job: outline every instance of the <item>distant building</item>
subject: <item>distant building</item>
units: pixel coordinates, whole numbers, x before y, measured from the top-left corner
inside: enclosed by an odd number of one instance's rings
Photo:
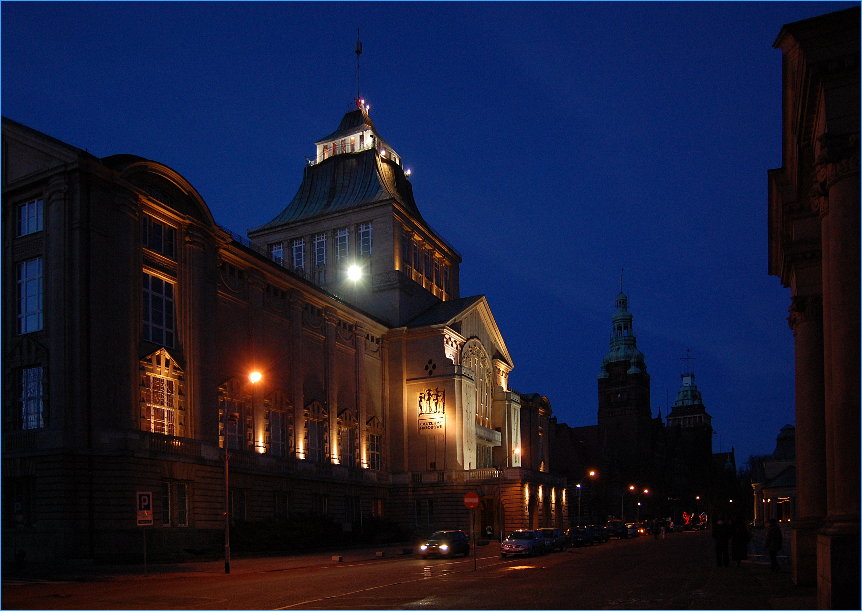
[[[461,297],[458,278],[460,255],[423,221],[399,155],[378,134],[363,106],[347,112],[338,129],[316,143],[317,156],[306,168],[299,190],[277,217],[250,233],[251,242],[220,227],[193,185],[170,167],[129,154],[100,158],[8,119],[3,118],[3,560],[82,558],[132,561],[141,557],[141,528],[147,528],[151,557],[174,558],[222,550],[226,507],[237,546],[253,539],[277,546],[283,524],[298,517],[330,521],[343,537],[372,536],[393,528],[407,536],[441,528],[507,528],[567,525],[570,499],[565,478],[554,474],[544,445],[550,413],[533,395],[523,402],[507,381],[515,365],[485,296]],[[462,502],[467,491],[480,493],[480,507],[471,512]],[[140,492],[152,495],[148,513],[137,503]],[[225,491],[225,454],[229,455],[229,486]]]
[[[769,273],[778,277],[791,293],[789,322],[794,336],[797,500],[792,542],[793,578],[797,584],[818,585],[818,608],[859,608],[860,542],[860,232],[859,120],[860,11],[858,7],[783,25],[774,44],[782,53],[782,165],[768,172]]]
[[[780,522],[793,523],[795,515],[796,491],[796,469],[795,426],[785,424],[777,437],[775,450],[771,455],[751,457],[749,463],[753,500],[753,523],[758,526],[766,526],[769,520],[774,518]]]
[[[653,417],[650,399],[650,380],[645,357],[638,347],[627,295],[621,291],[616,297],[609,348],[602,361],[597,381],[598,393],[597,425],[574,427],[553,420],[552,452],[554,471],[565,474],[569,481],[569,491],[581,495],[582,515],[600,521],[610,518],[632,519],[636,516],[672,516],[679,520],[683,512],[712,511],[714,507],[725,511],[730,498],[738,495],[734,452],[712,455],[712,419],[707,411],[690,369],[681,375],[682,382],[671,411],[664,423],[660,412]],[[597,469],[598,477],[584,479],[590,469]]]

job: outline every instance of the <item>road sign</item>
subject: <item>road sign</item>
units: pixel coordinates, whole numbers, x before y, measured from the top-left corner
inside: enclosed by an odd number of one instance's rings
[[[152,496],[152,492],[148,491],[143,492],[139,491],[136,494],[137,526],[153,526]]]
[[[476,492],[467,492],[464,497],[464,505],[468,508],[472,509],[478,507],[480,501],[479,496]]]

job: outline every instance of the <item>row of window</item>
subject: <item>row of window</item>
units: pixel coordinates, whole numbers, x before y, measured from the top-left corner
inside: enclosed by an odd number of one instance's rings
[[[412,279],[430,289],[435,286],[446,294],[451,294],[450,279],[450,269],[447,263],[431,249],[427,248],[409,232],[404,230],[401,235],[401,268],[411,275]]]
[[[312,248],[310,253],[306,249],[306,237],[293,238],[289,243],[290,251],[290,267],[297,271],[304,271],[308,263],[316,267],[324,267],[332,256],[338,263],[346,261],[350,256],[350,230],[346,228],[340,228],[331,233],[327,232],[318,233],[311,237],[310,242]],[[358,225],[357,232],[357,249],[359,257],[371,257],[373,243],[372,226],[369,222]],[[276,242],[268,245],[269,254],[270,258],[281,265],[285,265],[285,242]],[[331,237],[333,244],[331,254],[329,250],[329,243]],[[311,259],[307,261],[307,253]]]

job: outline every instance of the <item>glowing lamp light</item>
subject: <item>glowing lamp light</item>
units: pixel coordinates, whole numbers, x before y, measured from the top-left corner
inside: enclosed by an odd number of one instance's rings
[[[408,169],[405,170],[405,175],[409,177],[412,173],[412,170],[408,168]]]
[[[258,383],[262,378],[262,373],[256,370],[249,373],[249,381],[254,384]]]
[[[516,455],[520,455],[521,451],[522,450],[518,447],[514,449],[514,454]]]
[[[358,281],[361,278],[362,274],[361,268],[358,265],[354,264],[348,267],[347,274],[348,279],[354,282]]]

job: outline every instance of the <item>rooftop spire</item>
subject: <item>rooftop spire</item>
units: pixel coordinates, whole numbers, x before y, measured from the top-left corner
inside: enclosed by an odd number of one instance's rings
[[[357,105],[360,105],[360,57],[362,53],[362,44],[359,37],[359,29],[357,29],[357,39],[355,48],[356,62],[356,99]]]

